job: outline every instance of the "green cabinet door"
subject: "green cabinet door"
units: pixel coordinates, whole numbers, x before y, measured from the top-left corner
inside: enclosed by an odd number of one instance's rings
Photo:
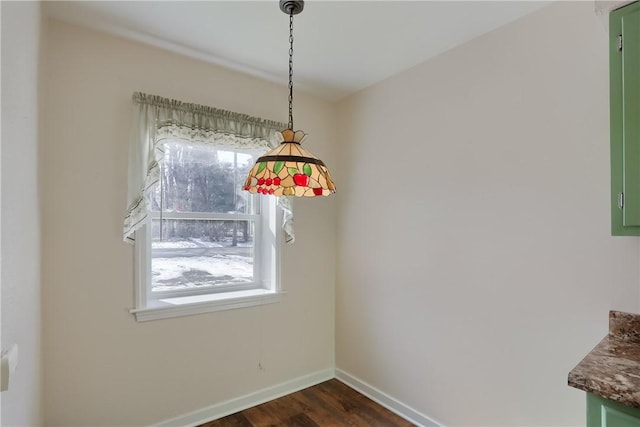
[[[612,220],[612,235],[640,235],[640,2],[636,2],[614,11],[610,15],[610,104],[612,193],[611,198]]]
[[[587,427],[640,427],[640,409],[628,406],[599,397],[587,392]]]

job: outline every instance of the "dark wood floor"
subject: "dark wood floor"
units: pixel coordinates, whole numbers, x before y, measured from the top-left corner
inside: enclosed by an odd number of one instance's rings
[[[302,427],[337,426],[357,426],[404,427],[413,425],[337,380],[333,379],[328,381],[252,408],[202,425],[201,427],[262,427],[273,426]]]

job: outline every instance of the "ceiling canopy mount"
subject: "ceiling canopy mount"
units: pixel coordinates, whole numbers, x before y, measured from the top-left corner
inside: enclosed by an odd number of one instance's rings
[[[304,1],[300,0],[280,0],[279,2],[280,10],[288,15],[296,15],[300,13],[304,8]]]

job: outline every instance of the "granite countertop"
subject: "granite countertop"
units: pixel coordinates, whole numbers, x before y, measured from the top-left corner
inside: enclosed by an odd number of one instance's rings
[[[632,314],[616,311],[611,311],[609,315],[609,334],[568,374],[568,384],[573,387],[615,401],[634,407],[640,408],[640,315]]]

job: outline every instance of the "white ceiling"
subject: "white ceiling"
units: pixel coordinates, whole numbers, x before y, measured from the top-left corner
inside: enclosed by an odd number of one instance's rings
[[[294,81],[296,90],[303,90],[329,100],[336,100],[375,83],[547,5],[548,1],[332,1],[308,0],[303,12],[294,18]],[[286,83],[288,72],[288,16],[279,10],[278,1],[233,1],[46,1],[46,13],[55,18],[154,45],[281,83]]]

